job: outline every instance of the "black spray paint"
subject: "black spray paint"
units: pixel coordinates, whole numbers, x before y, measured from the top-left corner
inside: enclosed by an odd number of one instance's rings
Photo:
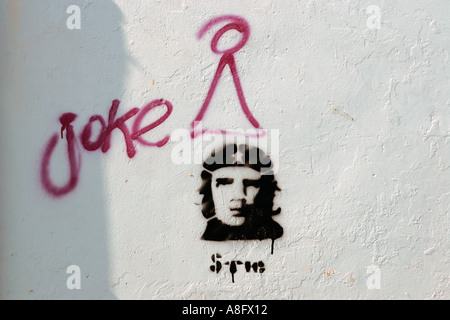
[[[211,260],[216,264],[210,266],[210,271],[218,273],[222,270],[223,265],[229,266],[229,270],[232,276],[232,282],[235,283],[235,275],[238,271],[238,265],[244,265],[245,269],[247,273],[251,272],[253,270],[254,273],[258,273],[262,274],[265,270],[265,266],[262,261],[254,262],[247,261],[243,262],[238,260],[233,260],[222,263],[219,260],[223,257],[218,253],[211,256]]]

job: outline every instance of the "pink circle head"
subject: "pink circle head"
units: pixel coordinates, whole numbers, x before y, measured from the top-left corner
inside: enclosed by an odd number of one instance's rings
[[[215,34],[211,42],[211,48],[214,53],[219,54],[232,54],[242,49],[247,42],[250,36],[250,27],[247,21],[241,17],[232,15],[227,15],[223,16],[220,16],[212,19],[203,26],[198,33],[198,38],[200,38],[210,29],[214,26],[225,21],[230,23],[227,24],[218,31]],[[219,50],[217,47],[219,41],[222,36],[229,30],[235,30],[241,33],[242,37],[240,41],[234,46],[225,50]]]

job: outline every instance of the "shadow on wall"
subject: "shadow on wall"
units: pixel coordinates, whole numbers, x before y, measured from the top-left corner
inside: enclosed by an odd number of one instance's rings
[[[0,58],[0,101],[1,105],[0,116],[0,173],[3,182],[0,191],[0,299],[114,299],[108,275],[108,212],[102,165],[102,151],[86,152],[79,144],[82,164],[77,187],[70,193],[62,197],[54,197],[44,190],[40,177],[40,165],[45,147],[52,136],[61,132],[60,116],[69,111],[79,116],[72,124],[77,138],[92,114],[107,115],[113,99],[119,99],[123,91],[128,58],[124,45],[124,38],[121,31],[122,13],[113,1],[49,0],[32,1],[26,0],[1,1],[0,8],[1,37]],[[63,185],[68,182],[69,170],[67,155],[67,141],[59,139],[49,164],[50,176],[55,184]],[[80,7],[81,29],[69,30],[66,22],[71,15],[66,9],[72,5]],[[67,287],[67,279],[77,273],[66,273],[71,265],[78,266],[80,271],[80,289],[76,288],[76,278],[71,278],[72,290]]]

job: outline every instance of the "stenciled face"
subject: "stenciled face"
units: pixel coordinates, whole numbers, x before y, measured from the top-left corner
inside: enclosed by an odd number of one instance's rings
[[[216,216],[219,220],[228,225],[233,226],[239,226],[243,224],[246,218],[241,215],[241,209],[246,205],[250,205],[254,203],[254,200],[259,191],[259,182],[261,177],[261,173],[250,168],[244,167],[226,167],[213,171],[211,186]]]

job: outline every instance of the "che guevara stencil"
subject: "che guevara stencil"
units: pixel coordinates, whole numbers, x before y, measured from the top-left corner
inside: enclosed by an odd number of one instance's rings
[[[283,229],[280,224],[273,220],[273,216],[280,214],[281,208],[274,209],[274,200],[276,192],[280,191],[272,169],[272,162],[268,156],[257,147],[251,147],[247,145],[227,144],[222,148],[214,151],[203,163],[203,170],[201,174],[202,184],[199,191],[202,196],[202,214],[208,221],[201,239],[209,241],[257,240],[272,239],[272,254],[274,241],[283,235]]]

